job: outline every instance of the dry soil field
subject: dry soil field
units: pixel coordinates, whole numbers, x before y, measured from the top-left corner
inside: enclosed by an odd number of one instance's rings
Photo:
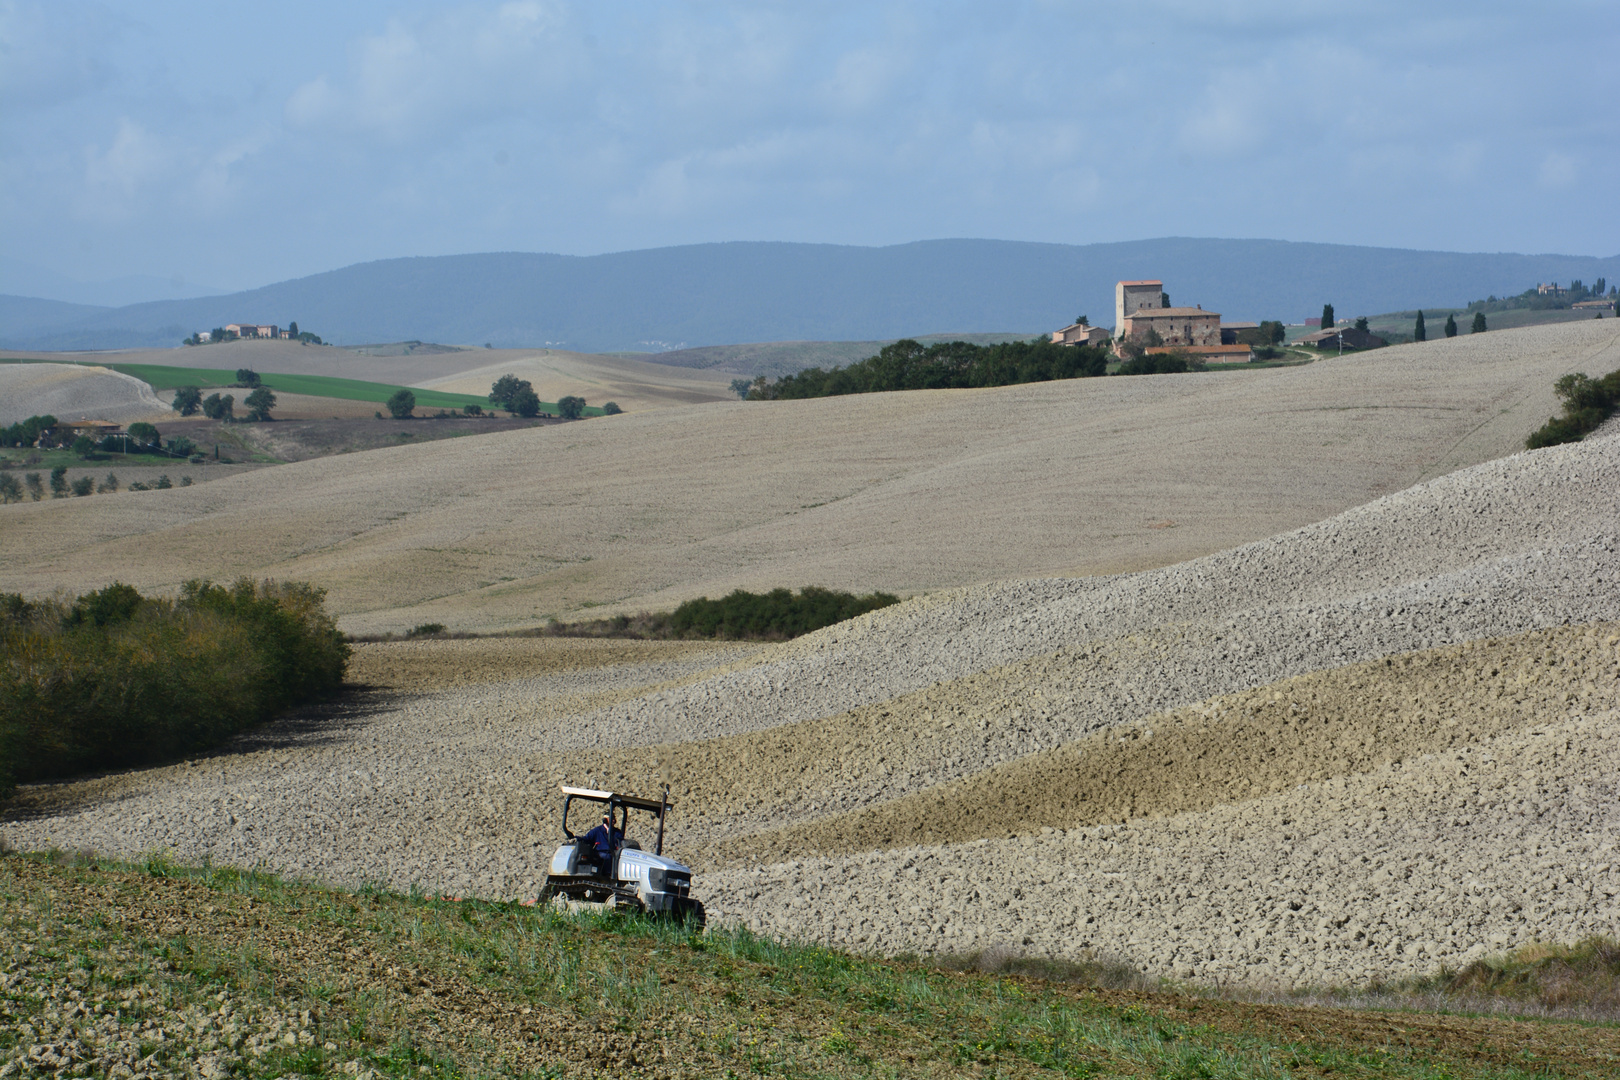
[[[1609,320],[1461,337],[1282,369],[1074,381],[977,391],[935,391],[768,403],[708,403],[511,433],[299,463],[186,489],[0,507],[0,589],[30,592],[98,586],[117,578],[147,589],[167,589],[192,576],[252,574],[312,580],[326,587],[347,630],[399,631],[429,620],[467,631],[531,625],[553,616],[663,608],[700,594],[811,584],[909,594],[1019,577],[1111,573],[1168,565],[1302,526],[1452,470],[1512,453],[1556,407],[1550,383],[1572,369],[1597,374],[1620,366],[1620,322]]]
[[[1069,958],[1100,953],[1167,976],[1257,984],[1351,983],[1424,972],[1532,941],[1620,933],[1620,588],[1620,437],[1505,457],[1438,477],[1291,531],[1165,567],[1109,577],[1020,579],[936,592],[777,647],[511,639],[361,644],[352,674],[371,689],[190,763],[23,792],[4,828],[13,846],[85,848],[126,857],[161,848],[184,860],[267,866],[316,879],[499,897],[533,895],[557,838],[555,783],[565,780],[644,791],[667,779],[678,798],[669,849],[692,860],[713,917],[876,953],[999,950]]]
[[[34,415],[54,415],[63,420],[102,419],[123,423],[160,420],[174,414],[154,394],[151,387],[137,379],[106,369],[67,364],[0,364],[0,426],[8,426]]]

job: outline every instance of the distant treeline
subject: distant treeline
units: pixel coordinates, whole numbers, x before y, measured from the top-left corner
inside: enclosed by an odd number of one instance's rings
[[[1591,300],[1620,298],[1620,288],[1609,285],[1606,279],[1600,277],[1589,287],[1580,280],[1573,280],[1568,288],[1544,293],[1533,287],[1516,296],[1504,297],[1490,296],[1485,299],[1471,302],[1466,310],[1470,312],[1490,312],[1525,309],[1536,310],[1559,310],[1571,308],[1573,304]]]
[[[186,583],[178,601],[145,597],[128,585],[114,584],[70,602],[0,593],[0,794],[16,782],[59,777],[84,770],[125,767],[169,759],[213,746],[287,708],[335,694],[343,680],[350,649],[324,609],[324,590],[297,583],[256,583],[244,578],[228,588],[200,580]]]
[[[794,399],[901,390],[988,387],[1105,375],[1108,357],[1105,351],[1090,347],[1056,345],[1044,340],[1004,342],[985,346],[959,341],[927,345],[905,338],[884,347],[877,355],[847,366],[826,370],[814,367],[771,381],[761,377],[755,380],[747,396],[751,400]]]
[[[1620,406],[1620,369],[1594,381],[1583,373],[1565,375],[1554,383],[1555,392],[1564,404],[1564,415],[1552,418],[1526,440],[1527,449],[1580,441],[1603,424]]]
[[[568,624],[554,623],[541,632],[547,635],[671,639],[787,640],[899,602],[899,597],[878,591],[863,596],[809,585],[796,594],[784,587],[760,595],[739,589],[716,601],[704,597],[681,604],[674,612],[650,613]],[[419,631],[442,631],[442,627],[418,627]]]

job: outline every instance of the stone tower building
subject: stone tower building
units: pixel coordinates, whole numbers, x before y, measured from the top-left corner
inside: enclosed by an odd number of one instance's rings
[[[1160,308],[1163,304],[1163,282],[1158,280],[1143,280],[1139,281],[1119,281],[1116,286],[1116,314],[1114,325],[1116,335],[1124,331],[1126,318],[1136,312],[1145,308]]]

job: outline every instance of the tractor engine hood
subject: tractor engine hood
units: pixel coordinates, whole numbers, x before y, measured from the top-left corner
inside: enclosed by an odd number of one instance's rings
[[[633,881],[648,892],[684,891],[692,886],[692,872],[673,859],[647,852],[638,852],[632,848],[622,848],[619,853],[619,881]]]
[[[659,879],[669,876],[681,877],[690,880],[692,872],[689,868],[673,860],[647,852],[633,849],[621,849],[618,868],[620,880],[649,881],[649,872],[655,870],[661,872],[651,877]],[[662,892],[662,886],[654,884],[654,888]]]

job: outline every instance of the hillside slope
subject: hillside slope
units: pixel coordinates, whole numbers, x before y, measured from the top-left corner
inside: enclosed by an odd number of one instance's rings
[[[244,321],[300,324],[337,343],[410,340],[603,352],[791,340],[874,340],[929,333],[1016,332],[1055,328],[1086,312],[1098,326],[1112,324],[1114,282],[1120,279],[1163,278],[1174,299],[1238,318],[1301,321],[1331,301],[1344,316],[1424,305],[1461,305],[1488,294],[1513,295],[1537,281],[1620,277],[1620,257],[1446,253],[1259,240],[1165,238],[1121,243],[1075,245],[983,240],[935,240],[878,248],[767,242],[705,244],[583,257],[527,253],[498,253],[396,259],[361,264],[225,296],[141,304],[25,328],[0,324],[0,345],[13,348],[78,349],[172,345],[195,330]]]
[[[1620,439],[1605,438],[1490,461],[1387,496],[1315,524],[1174,566],[1115,578],[1008,581],[920,598],[773,648],[513,639],[362,645],[353,675],[398,690],[297,719],[205,760],[26,792],[5,830],[12,844],[272,867],[307,878],[493,897],[534,896],[559,833],[548,791],[561,781],[646,792],[667,781],[677,797],[668,849],[693,863],[712,919],[869,952],[1019,953],[1080,959],[1100,953],[1157,975],[1264,986],[1362,982],[1436,971],[1527,943],[1620,934],[1620,589]]]
[[[0,590],[85,589],[117,578],[147,589],[170,588],[195,575],[300,577],[327,587],[347,629],[398,630],[429,620],[468,630],[529,625],[594,604],[606,612],[662,608],[696,595],[806,584],[906,594],[1011,577],[1106,573],[1165,565],[1301,526],[1456,468],[1514,453],[1555,407],[1550,383],[1562,373],[1620,368],[1620,321],[1605,321],[1456,338],[1285,369],[1074,381],[973,391],[932,391],[787,402],[708,404],[344,457],[341,467],[309,461],[192,488],[0,507]]]

